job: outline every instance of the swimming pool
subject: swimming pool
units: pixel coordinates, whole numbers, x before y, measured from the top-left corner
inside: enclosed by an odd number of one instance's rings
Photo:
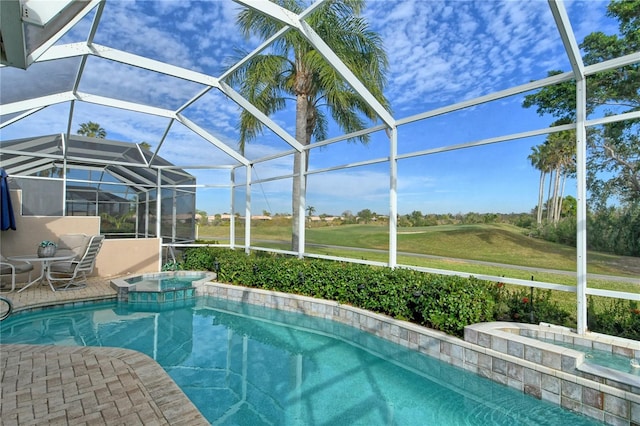
[[[599,424],[594,421],[488,380],[342,324],[307,316],[207,297],[198,297],[192,305],[151,312],[130,303],[102,303],[74,308],[59,308],[13,316],[0,324],[0,343],[114,346],[138,350],[156,359],[212,424],[267,425],[353,424],[446,425],[471,424],[514,425]]]

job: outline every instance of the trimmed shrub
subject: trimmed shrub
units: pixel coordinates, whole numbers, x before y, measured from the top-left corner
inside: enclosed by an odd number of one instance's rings
[[[213,249],[208,247],[199,247],[201,248],[188,249],[184,251],[183,258],[183,268],[189,270],[213,270]]]
[[[473,277],[465,278],[456,276],[434,275],[428,275],[428,281],[417,290],[414,295],[416,310],[420,317],[420,324],[455,335],[462,336],[465,325],[493,320],[495,302],[489,291],[486,283]]]
[[[464,327],[474,323],[497,320],[535,323],[546,322],[561,325],[569,325],[570,314],[560,308],[551,298],[552,291],[536,289],[532,297],[528,287],[508,292],[504,284],[454,276],[429,274],[407,269],[368,266],[360,264],[313,259],[302,260],[294,257],[261,252],[247,255],[242,251],[211,247],[185,249],[183,269],[216,271],[219,275],[217,281],[332,300],[419,324],[461,337]],[[595,312],[590,299],[589,324],[590,330],[635,339],[640,339],[640,312],[637,302],[616,301],[601,313]]]

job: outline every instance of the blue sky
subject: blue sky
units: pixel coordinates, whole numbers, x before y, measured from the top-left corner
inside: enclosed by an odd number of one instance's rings
[[[373,29],[381,34],[390,62],[387,93],[396,120],[545,77],[548,69],[570,70],[547,1],[378,1],[370,1],[364,13]],[[532,146],[544,142],[542,137],[400,160],[398,176],[398,212],[404,215],[418,209],[424,213],[515,212],[531,211],[537,201],[539,173],[526,160]],[[239,6],[231,1],[113,1],[108,1],[94,42],[216,76],[224,70],[231,50],[237,46],[250,51],[260,40],[243,40],[234,23]],[[521,95],[400,127],[398,152],[402,154],[546,127],[554,120],[550,117],[538,117],[533,109],[523,109]],[[175,109],[200,91],[201,86],[100,59],[90,57],[79,91]],[[307,201],[318,213],[339,214],[347,210],[355,213],[366,208],[383,215],[389,212],[389,163],[385,163],[310,175]],[[85,103],[76,103],[73,130],[86,121],[95,121],[108,131],[108,138],[136,142],[147,141],[154,147],[166,129],[168,120]],[[184,111],[184,115],[236,149],[238,107],[213,90]],[[179,124],[172,127],[159,155],[179,166],[232,163],[228,157]],[[310,171],[389,156],[389,141],[384,132],[377,132],[367,146],[343,142],[311,151]],[[65,132],[68,104],[52,106],[2,130],[2,139]],[[578,42],[593,31],[616,33],[616,23],[605,17],[607,1],[572,2],[565,3]],[[290,212],[291,180],[284,179],[253,186],[251,199],[253,212]],[[79,62],[74,59],[64,65],[40,64],[27,72],[11,71],[16,78],[46,76],[47,83],[66,87]],[[231,211],[229,190],[212,188],[198,191],[197,207],[211,214]],[[248,158],[256,159],[288,149],[286,143],[268,131],[246,148]],[[252,179],[263,179],[292,173],[289,156],[256,165]],[[201,184],[227,183],[228,172],[191,170]],[[73,42],[85,40],[91,20],[84,19],[60,42]],[[282,128],[294,134],[293,102],[291,108],[272,117]],[[575,182],[568,182],[565,194],[575,194]],[[238,196],[236,208],[243,210],[244,197]],[[330,136],[339,136],[339,130],[332,127]],[[245,177],[240,172],[236,178],[241,183]],[[3,86],[3,95],[10,92]]]

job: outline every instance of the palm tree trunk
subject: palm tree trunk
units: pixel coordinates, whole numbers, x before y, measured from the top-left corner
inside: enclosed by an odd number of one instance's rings
[[[560,218],[562,211],[562,206],[564,197],[565,185],[566,187],[567,174],[563,172],[562,177],[562,181],[559,199],[559,202],[557,203],[556,216],[558,222]]]
[[[294,158],[292,192],[292,232],[291,251],[299,251],[300,236],[299,233],[300,217],[299,219],[300,205],[301,185],[298,177],[301,172],[301,153],[295,153]]]
[[[542,217],[543,203],[544,193],[545,173],[542,169],[540,172],[539,194],[538,197],[537,220],[537,224],[540,225],[542,222]]]
[[[305,173],[308,167],[308,155],[306,156],[307,160],[303,166],[300,153],[294,153],[294,160],[292,194],[292,241],[291,250],[296,252],[303,248],[300,245],[300,212],[305,210],[305,206],[300,202],[302,196],[307,194],[302,194],[301,180],[299,178],[300,174]],[[298,94],[296,102],[296,140],[306,147],[310,142],[310,133],[307,132],[307,118],[309,107],[307,96],[303,94]]]
[[[550,178],[547,197],[547,206],[546,204],[547,209],[547,213],[546,217],[547,221],[551,220],[551,211],[552,197],[551,199],[553,180],[553,169],[551,169],[549,173],[550,174]]]
[[[554,183],[553,198],[552,208],[551,210],[552,216],[552,220],[555,225],[558,221],[558,217],[556,215],[557,205],[559,201],[558,199],[559,195],[560,177],[560,167],[558,166],[555,171]]]

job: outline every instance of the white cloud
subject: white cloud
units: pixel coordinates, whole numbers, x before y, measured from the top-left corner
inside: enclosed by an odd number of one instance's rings
[[[541,65],[536,58],[531,58],[531,52],[540,58],[557,57],[562,48],[547,4],[543,2],[427,2],[419,1],[393,2],[369,2],[367,13],[373,28],[381,33],[390,59],[390,81],[388,92],[395,110],[412,110],[430,105],[438,105],[459,101],[546,76],[547,59]]]
[[[147,57],[190,68],[196,68],[197,63],[190,57],[188,45],[178,40],[177,33],[163,31],[162,26],[163,20],[161,15],[150,13],[147,8],[160,6],[160,12],[169,10],[170,2],[136,2],[121,1],[117,2],[107,2],[95,40],[98,43],[124,50]]]
[[[98,58],[89,58],[83,74],[80,86],[80,90],[85,92],[143,104],[160,108],[176,109],[182,105],[201,90],[203,86],[146,70]]]

